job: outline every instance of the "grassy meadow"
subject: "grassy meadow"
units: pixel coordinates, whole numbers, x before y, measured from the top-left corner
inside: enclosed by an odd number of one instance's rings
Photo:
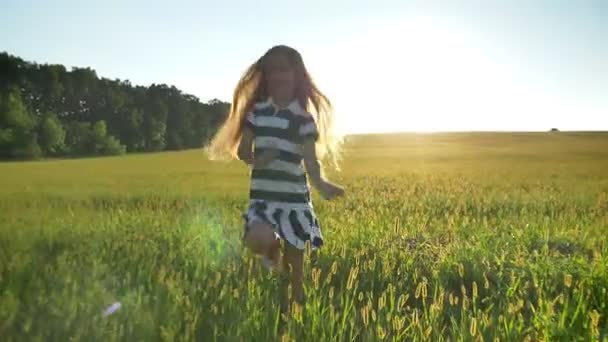
[[[305,285],[307,296],[305,311],[295,308],[282,339],[292,341],[608,341],[608,133],[448,133],[349,136],[345,144],[341,172],[328,172],[329,178],[347,187],[347,196],[332,202],[322,201],[315,191],[313,198],[326,242],[315,262],[306,259]],[[101,158],[0,163],[0,341],[260,341],[281,340],[277,335],[279,278],[268,272],[241,247],[242,213],[247,206],[248,168],[237,162],[209,162],[200,150]],[[102,312],[115,301],[122,306],[110,316]]]

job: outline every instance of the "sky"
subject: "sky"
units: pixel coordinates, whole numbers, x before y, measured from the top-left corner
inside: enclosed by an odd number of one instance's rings
[[[2,0],[0,4],[0,50],[30,61],[93,68],[100,77],[126,79],[137,85],[166,83],[206,101],[216,98],[230,102],[234,87],[244,70],[274,44],[287,44],[299,50],[313,78],[334,103],[338,128],[341,133],[468,131],[546,131],[553,127],[563,130],[608,130],[608,0],[557,0],[367,1],[354,0],[258,1],[233,0],[117,1],[58,0],[54,1]]]

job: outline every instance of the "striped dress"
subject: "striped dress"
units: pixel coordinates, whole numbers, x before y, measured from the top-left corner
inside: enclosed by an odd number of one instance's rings
[[[250,201],[248,210],[244,215],[246,229],[249,222],[254,219],[260,219],[271,224],[277,236],[299,249],[304,249],[308,240],[314,250],[322,246],[323,240],[319,224],[314,212],[307,179],[304,167],[301,146],[305,139],[318,139],[318,133],[315,121],[312,115],[302,108],[296,99],[284,109],[278,109],[270,98],[269,101],[257,103],[252,111],[248,113],[245,122],[254,134],[254,154],[260,154],[266,149],[276,148],[279,152],[278,157],[264,167],[254,167],[251,172],[250,193]]]

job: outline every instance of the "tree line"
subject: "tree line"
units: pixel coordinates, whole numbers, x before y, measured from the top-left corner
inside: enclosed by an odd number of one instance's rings
[[[200,147],[207,143],[226,117],[230,104],[216,99],[203,103],[195,96],[182,93],[177,87],[154,83],[150,87],[134,86],[127,80],[100,78],[93,69],[74,67],[68,71],[64,65],[38,64],[4,53],[0,53],[0,159],[33,159],[45,157],[112,155],[134,152],[146,152],[187,149]]]

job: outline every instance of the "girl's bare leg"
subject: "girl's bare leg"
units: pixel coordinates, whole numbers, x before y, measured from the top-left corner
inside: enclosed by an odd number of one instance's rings
[[[289,313],[290,303],[293,301],[303,306],[304,302],[303,275],[303,263],[304,251],[296,248],[286,242],[283,252],[283,267],[284,273],[281,280],[281,313],[288,315]],[[291,285],[291,298],[289,298],[289,285]]]
[[[249,223],[249,228],[245,238],[245,242],[247,246],[254,254],[266,256],[273,261],[279,266],[280,258],[280,241],[276,239],[273,228],[266,222],[259,220],[255,220]]]

